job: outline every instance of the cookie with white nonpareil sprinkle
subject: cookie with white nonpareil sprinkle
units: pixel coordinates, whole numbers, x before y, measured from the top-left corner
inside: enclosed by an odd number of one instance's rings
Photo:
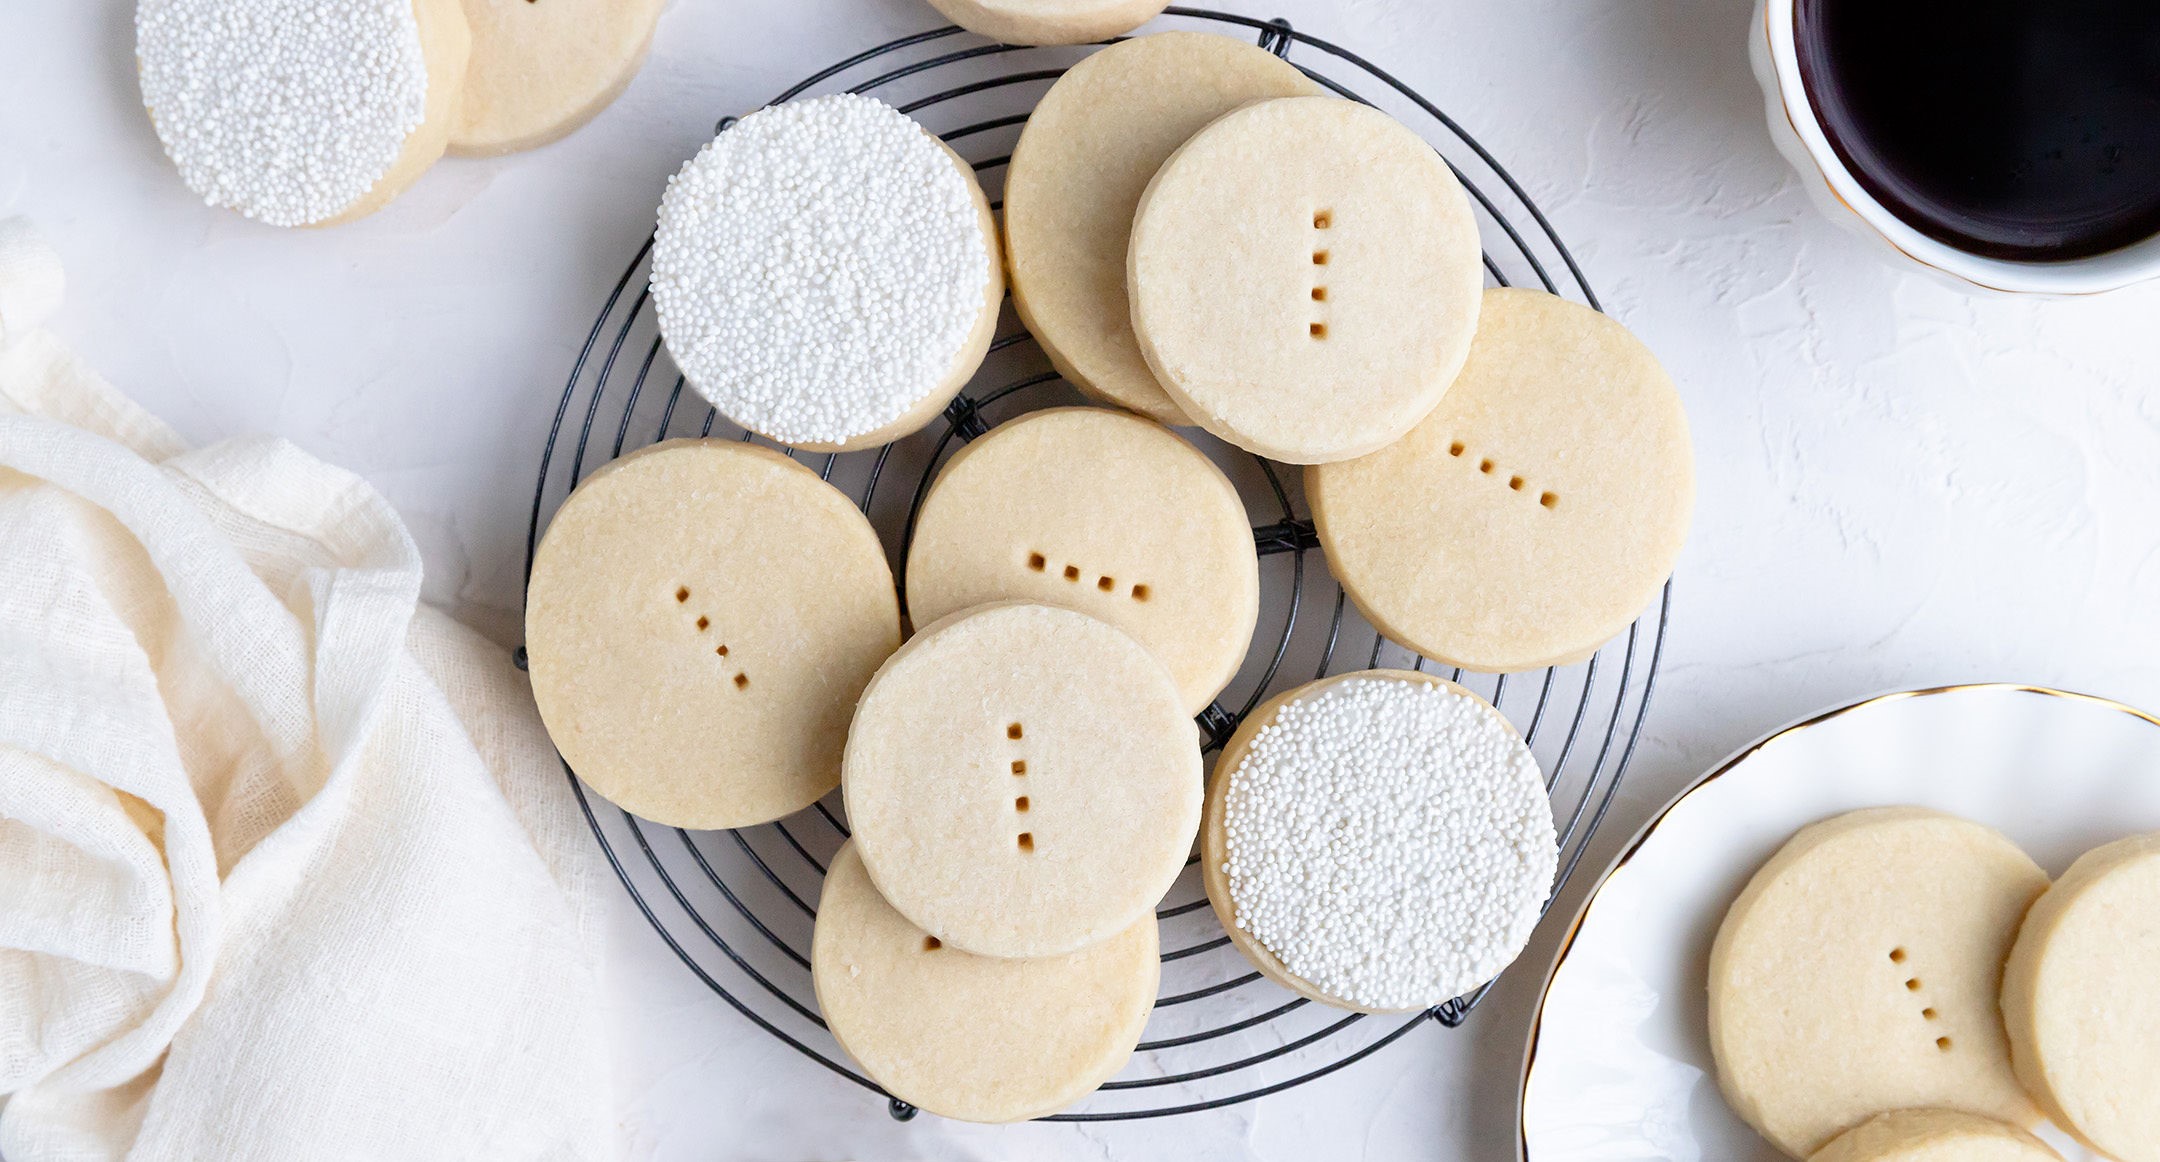
[[[1322,95],[1282,97],[1245,104],[1200,129],[1165,161],[1139,199],[1128,250],[1127,285],[1137,346],[1158,382],[1188,419],[1233,444],[1274,460],[1308,465],[1346,459],[1380,449],[1409,431],[1438,403],[1461,367],[1477,324],[1483,275],[1478,233],[1466,192],[1429,143],[1375,107]]]
[[[2054,1121],[2097,1150],[2123,1162],[2160,1161],[2160,833],[2118,840],[2082,855],[2026,914],[2004,973],[2001,1006],[2017,1075]]]
[[[821,1016],[840,1045],[888,1094],[937,1115],[977,1122],[1012,1122],[1054,1113],[1096,1089],[1130,1058],[1151,1012],[1160,975],[1158,924],[1147,914],[1114,936],[1074,953],[1029,959],[983,957],[946,945],[896,912],[877,890],[851,842],[837,852],[825,877],[813,933],[811,968]]]
[[[1874,1117],[1844,1133],[1809,1157],[1808,1162],[2061,1162],[2061,1156],[2027,1131],[1995,1120],[1953,1110],[1913,1109],[1887,1112]]]
[[[1517,671],[1582,662],[1638,616],[1669,577],[1687,534],[1693,509],[1694,473],[1688,425],[1678,392],[1651,352],[1621,325],[1592,309],[1541,291],[1488,290],[1467,363],[1440,404],[1401,440],[1370,455],[1305,471],[1306,495],[1331,569],[1358,608],[1391,639],[1439,662],[1481,672]]]
[[[963,28],[1008,44],[1029,45],[1081,44],[1104,40],[1129,31],[1162,12],[1168,0],[929,0],[933,8]]]
[[[643,62],[665,0],[462,0],[473,35],[473,51],[449,145],[451,152],[471,156],[491,156],[537,147],[570,133],[601,111],[629,84]]]
[[[1208,897],[1231,940],[1264,975],[1312,1000],[1361,1012],[1413,1011],[1441,1004],[1491,979],[1521,952],[1540,916],[1558,865],[1555,829],[1537,763],[1512,727],[1482,698],[1442,678],[1406,671],[1372,670],[1329,677],[1276,696],[1247,717],[1218,760],[1207,802],[1202,853]]]
[[[983,361],[1003,296],[1002,266],[989,204],[970,167],[914,121],[872,97],[837,94],[772,106],[747,116],[718,135],[671,179],[660,206],[652,256],[651,291],[666,346],[690,385],[733,422],[776,441],[822,452],[881,444],[918,430],[938,414]]]
[[[1198,714],[1235,674],[1250,645],[1258,610],[1258,560],[1249,518],[1231,482],[1213,462],[1174,433],[1151,421],[1110,409],[1077,407],[1040,410],[1009,421],[970,443],[941,470],[913,527],[906,569],[907,609],[916,624],[929,624],[956,611],[991,601],[1019,599],[1067,606],[1100,618],[1132,634],[1169,668],[1189,714]]]
[[[535,555],[526,596],[526,646],[534,695],[548,732],[572,770],[591,788],[633,814],[667,825],[701,829],[736,828],[773,820],[808,806],[838,784],[842,746],[855,702],[875,669],[900,644],[897,597],[881,543],[866,518],[844,494],[780,452],[731,440],[676,440],[623,457],[589,477],[557,511]]]
[[[2049,883],[2046,874],[2008,838],[1978,823],[1917,807],[1884,807],[1840,815],[1799,830],[1757,871],[1728,910],[1711,947],[1708,976],[1708,1033],[1721,1088],[1734,1112],[1787,1155],[1805,1157],[1848,1128],[1880,1112],[1911,1108],[1950,1108],[2026,1127],[2040,1117],[2014,1076],[1998,1003],[2003,967],[2023,914]]]
[[[1202,778],[1197,731],[1167,670],[1143,645],[1108,623],[1065,608],[1006,601],[962,612],[924,629],[880,668],[861,698],[847,740],[842,784],[853,837],[874,882],[901,915],[947,944],[986,956],[1039,957],[1071,952],[1123,932],[1159,902],[1184,866],[1199,822]]]
[[[332,224],[363,216],[385,205],[442,156],[459,101],[470,50],[470,32],[457,0],[357,0],[329,5],[314,0],[140,0],[136,14],[136,53],[143,98],[161,142],[186,184],[207,202],[277,227]]]
[[[1060,374],[1087,393],[1171,425],[1191,422],[1163,390],[1141,355],[1133,330],[1126,286],[1127,253],[1136,207],[1151,178],[1175,150],[1209,122],[1251,100],[1320,93],[1320,87],[1288,62],[1245,40],[1207,33],[1174,31],[1127,40],[1094,53],[1065,72],[1037,104],[1013,150],[1004,187],[1003,218],[1015,309]]]

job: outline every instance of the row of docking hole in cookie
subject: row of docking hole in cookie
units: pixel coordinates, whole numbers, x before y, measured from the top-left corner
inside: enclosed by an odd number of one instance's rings
[[[1320,208],[1313,212],[1312,223],[1315,233],[1332,229],[1332,209]],[[1313,303],[1326,304],[1328,296],[1327,287],[1319,281],[1320,273],[1316,269],[1314,283],[1309,293]],[[1329,252],[1316,237],[1312,258],[1314,267],[1325,267],[1329,261]],[[1323,319],[1315,319],[1309,323],[1309,336],[1315,340],[1324,340],[1327,336],[1327,322]]]
[[[733,683],[738,690],[747,690],[751,682],[746,672],[738,670],[733,677]],[[701,613],[694,622],[697,633],[708,633],[712,627],[709,616]],[[679,605],[687,606],[691,596],[691,590],[686,586],[678,586],[675,592],[675,599]],[[716,645],[715,656],[724,659],[728,658],[730,653],[729,646],[723,642]]]
[[[1034,838],[1031,831],[1022,830],[1017,833],[1016,846],[1023,854],[1032,854],[1034,850]],[[1023,741],[1025,736],[1024,725],[1018,721],[1008,724],[1005,733],[1007,740],[1014,742]],[[1010,770],[1013,777],[1025,779],[1027,775],[1027,764],[1024,758],[1010,759]],[[1030,796],[1019,793],[1014,800],[1015,815],[1026,815],[1030,810]],[[925,952],[934,952],[942,948],[942,942],[935,935],[924,935],[922,946]]]
[[[1893,964],[1903,966],[1910,957],[1906,949],[1901,946],[1892,949],[1887,956]],[[1902,983],[1909,992],[1919,993],[1923,988],[1923,983],[1918,976],[1908,976]],[[1935,1041],[1936,1046],[1940,1051],[1949,1052],[1953,1046],[1951,1038],[1946,1035],[1937,1037]],[[1921,1008],[1921,1015],[1924,1020],[1932,1022],[1938,1019],[1939,1015],[1935,1008],[1929,1006]]]
[[[1048,559],[1042,552],[1031,552],[1027,560],[1027,568],[1032,572],[1043,573],[1048,571]],[[1150,600],[1151,590],[1147,583],[1136,583],[1131,586],[1129,595],[1133,601],[1144,602]],[[1119,586],[1115,578],[1107,575],[1099,575],[1096,580],[1096,589],[1106,593],[1114,593]],[[1067,582],[1077,583],[1083,579],[1083,572],[1076,564],[1068,563],[1063,567],[1062,575]]]
[[[1034,838],[1030,830],[1019,830],[1016,840],[1017,849],[1024,854],[1032,854],[1034,850]],[[1027,764],[1024,757],[1017,757],[1010,760],[1010,770],[1013,777],[1023,779],[1027,778]],[[1024,741],[1024,728],[1022,723],[1016,721],[1009,724],[1006,729],[1006,738],[1012,742]],[[1015,815],[1026,815],[1030,810],[1030,797],[1025,794],[1017,794],[1014,801]],[[1022,783],[1020,788],[1025,789],[1028,784]]]
[[[1546,509],[1556,509],[1559,498],[1555,492],[1546,491],[1539,494],[1538,503]],[[1452,441],[1449,447],[1449,456],[1459,458],[1467,453],[1467,446],[1462,440]],[[1507,481],[1509,489],[1520,492],[1524,490],[1526,482],[1521,475],[1511,475]],[[1479,472],[1490,475],[1495,472],[1495,462],[1489,458],[1482,458],[1479,463]]]

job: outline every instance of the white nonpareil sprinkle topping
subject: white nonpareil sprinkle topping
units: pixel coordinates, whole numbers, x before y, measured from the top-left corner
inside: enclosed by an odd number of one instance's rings
[[[1496,976],[1525,946],[1551,885],[1557,861],[1554,825],[1535,758],[1494,710],[1478,698],[1424,682],[1379,677],[1342,680],[1287,704],[1255,737],[1226,790],[1224,871],[1239,926],[1277,957],[1291,973],[1329,995],[1374,1010],[1416,1009],[1448,1000]]]
[[[386,175],[426,116],[427,68],[412,0],[140,0],[136,20],[138,62],[144,99],[162,143],[187,185],[210,203],[270,224],[291,227],[332,219],[358,202]]]
[[[940,144],[910,119],[871,97],[842,94],[778,105],[749,115],[714,139],[671,180],[660,206],[651,277],[652,293],[668,349],[690,383],[725,415],[745,427],[785,443],[837,443],[884,428],[922,403],[946,378],[984,308],[991,261],[971,183]]]

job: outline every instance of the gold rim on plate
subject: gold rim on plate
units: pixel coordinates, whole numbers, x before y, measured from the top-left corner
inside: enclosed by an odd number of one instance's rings
[[[2025,693],[2086,703],[2120,712],[2159,728],[2160,717],[2104,697],[2027,684],[1984,682],[1948,685],[1883,693],[1806,717],[1775,730],[1740,749],[1673,797],[1646,822],[1596,881],[1570,923],[1543,983],[1526,1041],[1517,1099],[1518,1159],[1527,1162],[1527,1091],[1536,1064],[1537,1048],[1551,987],[1572,949],[1579,930],[1609,882],[1649,840],[1672,811],[1698,791],[1744,763],[1771,744],[1806,729],[1862,709],[1887,703],[1943,694],[1982,690]]]

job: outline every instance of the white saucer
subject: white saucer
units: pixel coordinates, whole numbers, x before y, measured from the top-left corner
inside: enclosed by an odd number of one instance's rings
[[[1719,1094],[1707,1042],[1705,977],[1709,948],[1723,913],[1749,877],[1798,827],[1868,805],[1913,804],[1963,815],[2002,830],[2054,875],[2089,848],[2128,834],[2160,830],[2160,719],[2103,699],[2023,686],[1975,685],[1888,694],[1803,720],[1750,745],[1703,777],[1648,824],[1592,893],[1562,946],[1528,1042],[1520,1110],[1521,1154],[1532,1162],[1610,1162],[1663,1158],[1681,1162],[1776,1162],[1783,1157],[1728,1111]],[[2072,1162],[2098,1158],[2049,1127],[2040,1133]]]

